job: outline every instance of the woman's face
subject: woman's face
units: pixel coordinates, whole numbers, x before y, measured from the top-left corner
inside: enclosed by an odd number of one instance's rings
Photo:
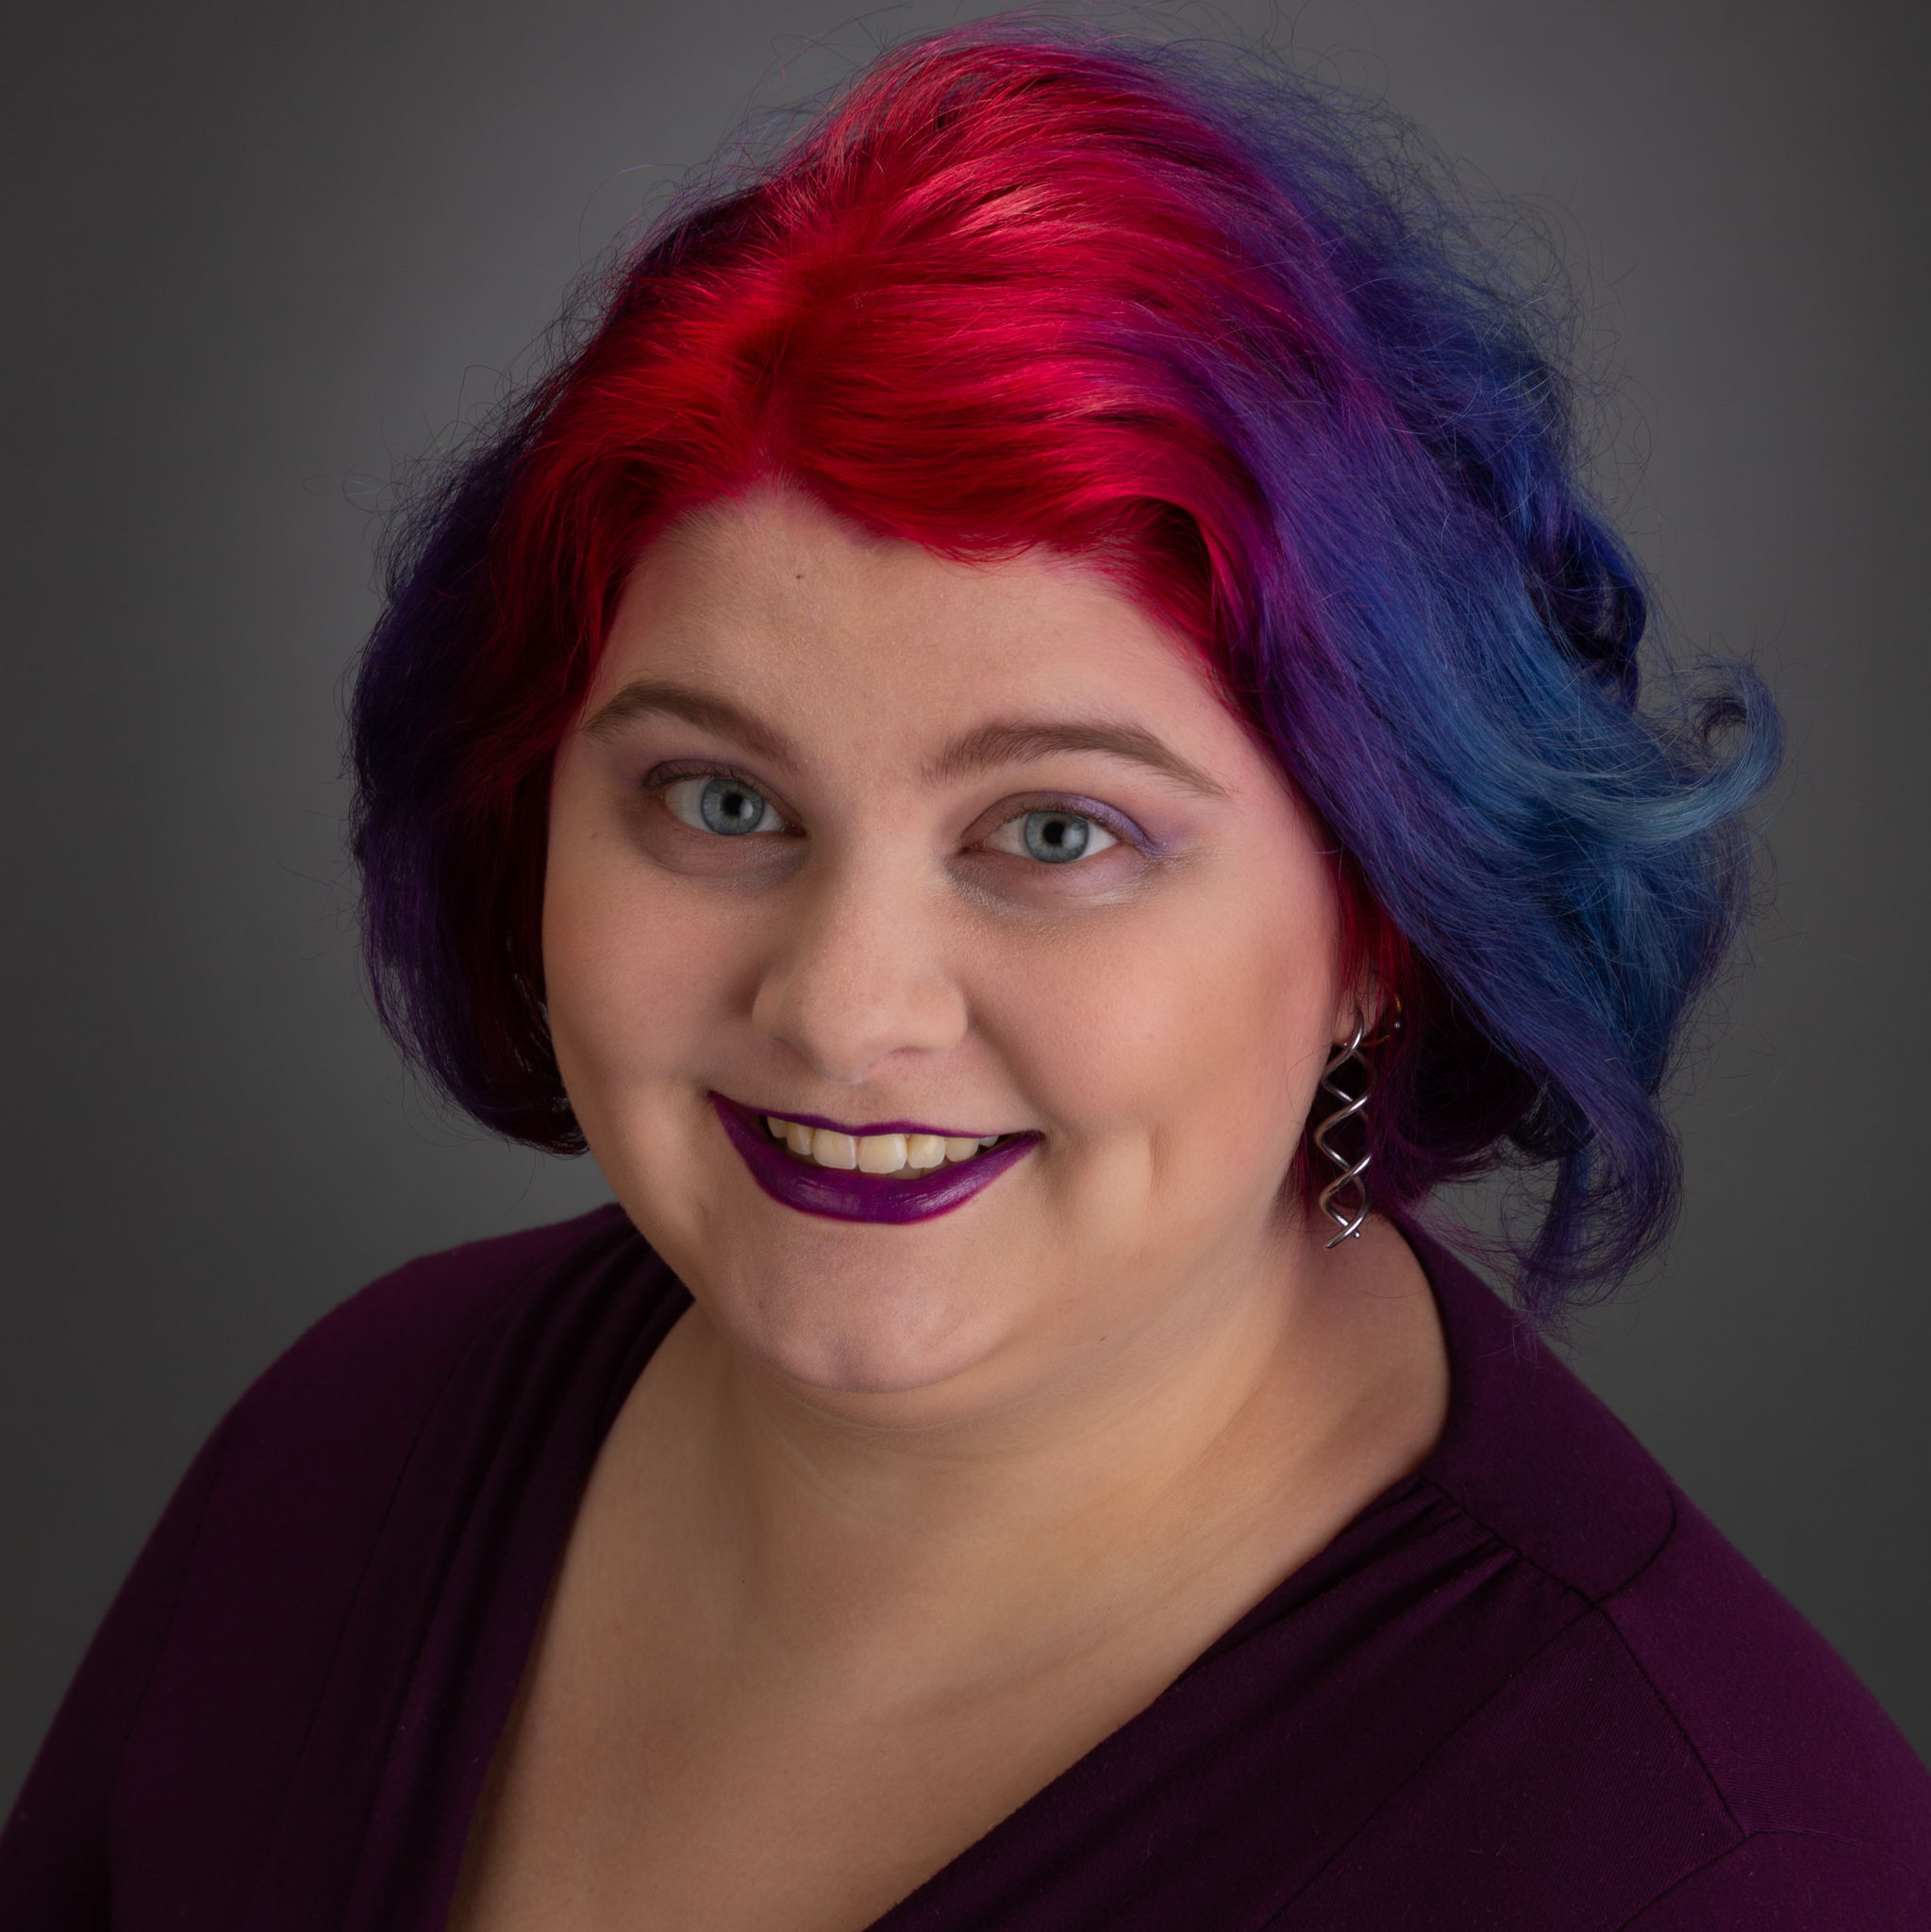
[[[653,545],[626,586],[589,699],[556,764],[542,929],[548,1009],[564,1082],[589,1142],[622,1203],[729,1341],[805,1392],[912,1399],[912,1413],[1000,1399],[1269,1282],[1313,1237],[1278,1203],[1327,1051],[1355,1010],[1340,977],[1334,871],[1304,809],[1172,635],[1094,571],[1043,556],[973,567],[858,532],[805,496],[766,489],[687,521]],[[802,1155],[771,1136],[762,1115],[818,1124]],[[959,1163],[939,1141],[1020,1136]],[[931,1140],[858,1134],[894,1123],[939,1130]],[[864,1172],[902,1160],[941,1164],[927,1175]]]

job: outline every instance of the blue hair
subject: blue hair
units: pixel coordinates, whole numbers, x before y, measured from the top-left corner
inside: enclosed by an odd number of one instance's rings
[[[613,578],[651,527],[774,463],[858,522],[962,556],[1045,541],[1107,560],[1183,631],[1333,836],[1355,954],[1402,1016],[1375,1055],[1373,1098],[1357,1122],[1377,1206],[1415,1210],[1436,1188],[1510,1161],[1547,1174],[1547,1195],[1511,1251],[1518,1297],[1540,1321],[1621,1278],[1667,1231],[1679,1191],[1678,1153],[1659,1102],[1688,1012],[1719,967],[1748,899],[1746,809],[1777,764],[1776,708],[1748,670],[1706,665],[1694,690],[1642,644],[1650,602],[1639,570],[1580,481],[1574,391],[1539,307],[1390,124],[1261,57],[1017,15],[948,30],[888,51],[822,116],[736,185],[675,206],[611,280],[596,326],[427,495],[392,556],[390,607],[363,659],[354,715],[367,945],[382,1012],[406,1048],[478,1119],[544,1147],[581,1147],[546,1035],[535,932],[548,758],[586,689]]]
[[[1549,1173],[1539,1213],[1513,1239],[1517,1291],[1539,1321],[1620,1280],[1668,1234],[1680,1194],[1679,1150],[1659,1102],[1690,1009],[1721,967],[1749,900],[1749,835],[1742,814],[1775,774],[1783,741],[1775,703],[1750,669],[1706,662],[1692,684],[1645,635],[1652,602],[1639,567],[1581,481],[1575,391],[1532,297],[1514,285],[1464,214],[1385,136],[1364,141],[1361,110],[1276,69],[1232,75],[1223,57],[1168,48],[1148,63],[1226,132],[1311,230],[1338,303],[1324,317],[1340,359],[1383,406],[1379,413],[1325,411],[1312,429],[1277,404],[1240,412],[1238,447],[1273,514],[1274,538],[1251,558],[1253,617],[1240,641],[1250,702],[1410,952],[1407,976],[1423,1013],[1384,1057],[1370,1135],[1378,1199],[1394,1207],[1509,1159]],[[1369,483],[1336,491],[1337,472]]]

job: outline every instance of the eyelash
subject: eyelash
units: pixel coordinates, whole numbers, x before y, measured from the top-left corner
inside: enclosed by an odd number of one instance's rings
[[[1145,838],[1127,821],[1092,801],[1048,797],[1042,803],[1031,804],[1000,822],[995,831],[1036,812],[1059,813],[1087,820],[1113,836],[1121,844],[1145,857],[1150,855]],[[657,799],[673,785],[694,778],[719,777],[736,781],[770,803],[769,795],[753,780],[738,770],[719,765],[696,765],[686,767],[655,767],[642,782],[640,789]],[[1040,871],[1076,868],[1082,862],[1075,858],[1059,869],[1039,861]]]

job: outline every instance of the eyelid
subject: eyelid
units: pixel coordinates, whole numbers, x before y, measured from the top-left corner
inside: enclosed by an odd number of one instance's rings
[[[661,792],[673,784],[693,778],[712,776],[735,780],[764,798],[790,823],[791,815],[770,786],[741,768],[724,761],[695,759],[663,761],[652,767],[639,782],[639,790],[654,793]]]

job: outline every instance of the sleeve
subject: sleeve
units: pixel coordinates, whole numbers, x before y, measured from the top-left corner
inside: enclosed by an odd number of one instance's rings
[[[225,1453],[233,1413],[211,1433],[182,1479],[108,1611],[58,1709],[0,1838],[0,1926],[33,1926],[36,1932],[105,1932],[110,1922],[108,1862],[110,1802],[118,1766],[167,1638],[194,1549],[202,1516]]]
[[[1761,1932],[1764,1927],[1786,1926],[1804,1932],[1904,1932],[1910,1927],[1931,1927],[1931,1888],[1882,1850],[1823,1833],[1780,1830],[1754,1835],[1675,1884],[1623,1924],[1619,1932]]]

